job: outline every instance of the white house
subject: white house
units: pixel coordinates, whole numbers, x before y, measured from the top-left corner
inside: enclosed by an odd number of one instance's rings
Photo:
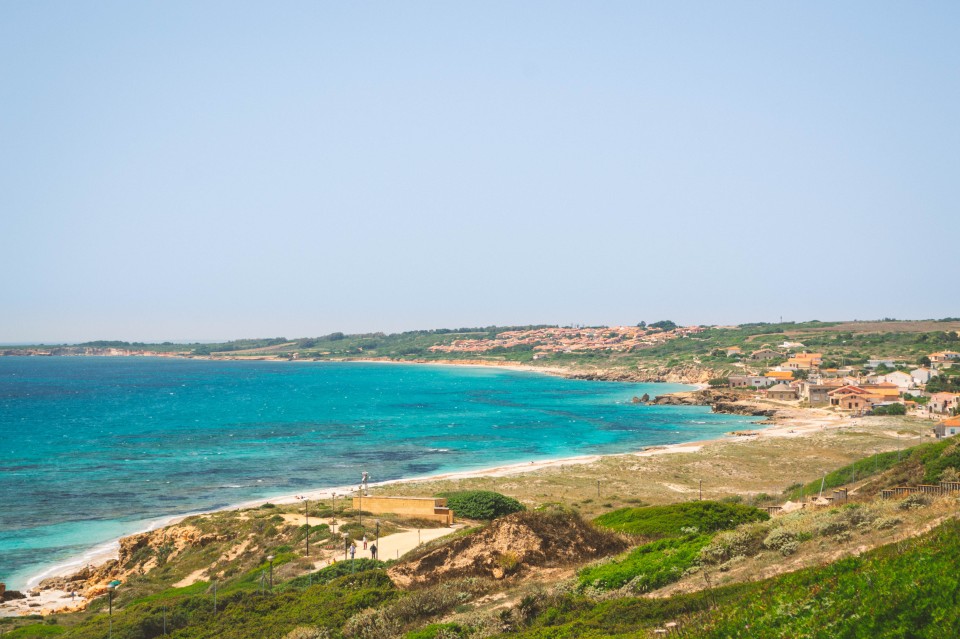
[[[902,363],[902,359],[898,358],[887,358],[885,359],[869,359],[865,367],[871,369],[879,367],[881,364],[889,368],[895,368],[898,364]]]
[[[922,367],[910,371],[910,372],[915,384],[919,385],[926,384],[932,377],[936,376],[937,372],[927,367]]]
[[[900,371],[895,372],[884,375],[875,376],[876,383],[884,383],[896,385],[901,392],[905,392],[914,387],[915,386],[913,375]]]

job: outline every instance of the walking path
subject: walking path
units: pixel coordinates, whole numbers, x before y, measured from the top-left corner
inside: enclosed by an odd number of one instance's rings
[[[440,538],[458,530],[462,525],[456,524],[451,527],[416,529],[409,529],[386,536],[381,536],[378,548],[378,558],[384,561],[392,559],[397,559],[421,544]],[[323,557],[314,562],[315,568],[321,568],[331,564],[334,558],[338,561],[343,561],[343,552],[342,548],[337,551],[326,550]],[[368,547],[365,551],[358,542],[355,558],[371,558],[369,546],[376,543],[375,539],[368,539]]]

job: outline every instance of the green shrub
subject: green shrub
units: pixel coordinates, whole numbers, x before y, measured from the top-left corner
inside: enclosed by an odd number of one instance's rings
[[[643,545],[624,555],[607,562],[581,570],[578,576],[580,587],[592,587],[603,590],[611,590],[627,586],[634,592],[641,593],[653,590],[678,580],[690,568],[697,562],[701,549],[710,542],[710,535],[692,535],[681,538],[668,538]]]
[[[327,583],[337,578],[372,570],[378,570],[387,566],[387,562],[364,558],[356,558],[358,559],[339,561],[311,574],[298,577],[283,584],[283,588],[298,588]]]
[[[889,405],[879,406],[872,409],[872,414],[880,416],[901,416],[906,414],[906,405],[898,403],[894,403]]]
[[[496,492],[490,491],[476,490],[441,493],[437,496],[447,498],[447,506],[459,517],[470,519],[489,520],[526,509],[519,501]]]
[[[431,624],[422,629],[410,632],[406,634],[405,639],[459,639],[468,636],[467,631],[463,626],[453,623],[444,623],[442,624]]]
[[[745,523],[769,520],[769,516],[765,512],[753,507],[745,505],[710,501],[697,501],[669,505],[619,509],[598,517],[594,522],[599,526],[625,533],[653,540],[684,535],[683,528],[695,528],[702,533],[707,533],[734,528]]]
[[[792,531],[787,530],[783,528],[777,528],[767,535],[763,542],[764,546],[769,549],[779,551],[781,555],[786,556],[794,553],[799,547],[799,535]]]
[[[708,564],[722,564],[729,561],[755,555],[759,552],[768,533],[766,525],[758,523],[752,525],[742,526],[734,530],[720,532],[701,550],[700,557],[701,561]]]
[[[62,634],[66,630],[61,626],[57,625],[41,624],[33,624],[21,627],[2,635],[6,639],[30,639],[48,637]]]

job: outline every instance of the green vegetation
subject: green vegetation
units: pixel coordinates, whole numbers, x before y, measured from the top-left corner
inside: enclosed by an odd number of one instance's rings
[[[265,637],[279,637],[299,626],[307,625],[324,627],[336,636],[349,618],[366,609],[395,599],[400,594],[382,571],[366,571],[336,579],[328,584],[315,585],[304,589],[291,588],[263,594],[238,590],[219,597],[217,613],[213,609],[213,598],[211,594],[184,596],[157,602],[131,604],[113,613],[113,636],[117,639],[150,639],[161,635],[165,616],[168,634],[179,639],[226,636],[236,639],[261,639]],[[82,639],[101,639],[107,635],[107,615],[101,613],[74,627],[67,636]]]
[[[899,403],[894,403],[892,404],[878,406],[872,409],[871,414],[881,416],[899,416],[906,415],[906,405]]]
[[[39,639],[45,637],[57,636],[67,632],[63,626],[39,623],[20,627],[12,631],[2,635],[6,639]]]
[[[437,496],[447,499],[447,505],[459,517],[480,520],[489,520],[523,510],[524,506],[519,501],[496,492],[480,490],[442,493]]]
[[[956,636],[960,626],[960,609],[957,605],[956,594],[960,588],[960,572],[942,569],[960,553],[960,524],[954,519],[919,539],[883,547],[860,557],[850,557],[824,567],[804,570],[760,583],[734,605],[725,606],[707,617],[693,636],[713,638],[734,636],[749,627],[751,638],[816,636],[843,637],[936,637]]]
[[[467,636],[465,628],[458,624],[446,623],[444,624],[431,624],[422,629],[409,632],[404,639],[450,639],[463,637]]]
[[[785,496],[793,500],[818,494],[821,490],[825,491],[866,479],[892,469],[895,471],[886,474],[883,482],[871,487],[876,493],[882,488],[900,485],[935,484],[941,480],[941,476],[946,469],[960,467],[960,450],[958,442],[947,439],[941,441],[923,444],[900,451],[881,453],[862,459],[827,474],[823,478],[787,490]]]
[[[796,637],[866,638],[937,637],[957,636],[960,625],[960,613],[956,593],[960,591],[960,572],[946,569],[960,552],[960,523],[953,519],[920,538],[883,547],[821,567],[807,569],[759,582],[738,584],[659,599],[629,597],[597,601],[578,594],[557,595],[544,602],[542,609],[534,618],[501,635],[527,639],[554,639],[578,637],[588,639],[625,639],[641,636],[668,623],[677,623],[680,636],[707,639],[735,637],[767,638]]]
[[[281,589],[297,589],[330,582],[338,578],[372,570],[382,570],[394,562],[385,562],[378,560],[363,558],[358,559],[346,560],[335,563],[316,572],[296,578],[282,585]]]
[[[617,557],[583,569],[578,574],[579,587],[606,590],[625,588],[640,593],[656,589],[680,579],[685,572],[699,563],[702,549],[712,541],[712,533],[735,528],[743,524],[769,520],[769,516],[763,511],[746,505],[704,501],[659,506],[621,509],[601,516],[594,521],[597,525],[620,532],[654,540]]]
[[[712,540],[710,535],[692,534],[677,538],[667,538],[638,547],[625,555],[603,563],[583,569],[578,575],[578,580],[581,587],[591,587],[603,590],[612,590],[627,587],[634,592],[641,593],[656,589],[678,580],[686,571],[697,563],[701,550]]]
[[[770,517],[765,512],[753,507],[744,505],[711,501],[696,501],[668,505],[618,509],[594,519],[594,524],[612,530],[653,540],[678,537],[688,534],[683,530],[693,528],[702,533],[709,533],[736,527],[740,524],[766,520]]]
[[[932,378],[928,382],[925,387],[926,391],[932,393],[945,392],[960,393],[960,370],[957,370],[957,374],[942,374]],[[947,369],[952,371],[955,369]]]

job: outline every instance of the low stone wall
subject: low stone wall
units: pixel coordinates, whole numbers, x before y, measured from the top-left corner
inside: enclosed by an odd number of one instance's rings
[[[360,510],[374,514],[393,514],[408,517],[438,521],[450,525],[454,523],[454,513],[448,508],[446,499],[440,498],[389,496],[366,496],[362,497],[353,497],[352,505],[355,510]]]

